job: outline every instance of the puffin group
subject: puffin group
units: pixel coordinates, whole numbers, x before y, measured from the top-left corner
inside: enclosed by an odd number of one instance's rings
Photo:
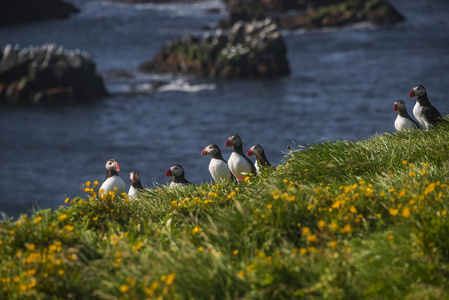
[[[431,104],[428,98],[426,90],[423,85],[416,85],[411,91],[409,95],[410,99],[411,98],[417,97],[415,105],[413,109],[413,114],[417,121],[413,120],[411,116],[407,112],[405,103],[403,100],[399,100],[394,103],[394,111],[398,111],[398,115],[394,123],[395,129],[401,131],[413,128],[417,128],[421,129],[420,123],[425,129],[429,129],[429,127],[437,125],[437,124],[445,121],[439,111]]]
[[[218,145],[214,144],[210,144],[201,151],[202,156],[210,155],[211,159],[209,165],[209,170],[212,177],[216,183],[227,182],[243,182],[249,174],[259,174],[262,169],[271,165],[267,159],[263,148],[258,144],[254,145],[248,150],[246,157],[243,151],[242,139],[237,135],[233,135],[226,140],[225,146],[234,148],[228,161],[225,160]],[[100,188],[99,193],[100,196],[105,195],[112,191],[119,194],[124,193],[126,186],[124,181],[119,177],[118,172],[120,169],[118,162],[114,159],[109,159],[106,163],[106,178]],[[185,186],[191,184],[185,177],[184,169],[181,165],[177,164],[171,166],[166,172],[166,177],[173,177],[169,187]],[[133,170],[130,174],[131,185],[128,194],[129,199],[136,199],[138,195],[143,189],[140,179],[140,173]],[[257,160],[253,163],[247,156],[255,156]]]
[[[216,183],[227,182],[235,182],[239,183],[245,180],[249,174],[259,174],[263,168],[271,166],[265,154],[262,146],[258,144],[254,145],[247,151],[246,156],[243,150],[243,146],[242,139],[237,135],[232,135],[226,140],[225,147],[232,147],[232,152],[227,162],[223,157],[221,150],[217,144],[210,144],[201,151],[202,156],[210,155],[209,171],[213,179]],[[394,123],[396,130],[401,131],[412,128],[421,128],[420,124],[426,129],[439,123],[445,121],[437,109],[433,107],[428,98],[426,90],[422,85],[417,85],[410,91],[409,98],[417,98],[416,103],[413,109],[413,114],[417,121],[416,121],[408,114],[404,100],[399,100],[394,103],[394,111],[399,112]],[[120,194],[125,192],[126,186],[124,181],[119,177],[118,172],[120,169],[118,162],[114,159],[109,159],[106,163],[106,178],[100,188],[99,196],[101,196],[113,191]],[[183,186],[191,184],[185,177],[185,171],[181,165],[175,164],[170,167],[166,172],[166,177],[173,177],[169,187]],[[140,179],[140,173],[133,170],[130,174],[131,185],[128,193],[129,199],[135,199],[143,189]],[[256,158],[254,163],[247,157],[254,157]]]

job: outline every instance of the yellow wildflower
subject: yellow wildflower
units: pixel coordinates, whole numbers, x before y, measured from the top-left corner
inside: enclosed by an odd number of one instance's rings
[[[308,235],[310,232],[310,228],[308,227],[303,227],[302,230],[302,234],[304,235]]]
[[[405,219],[406,218],[410,216],[410,208],[408,207],[404,207],[402,211],[402,215]]]
[[[325,221],[324,220],[320,220],[318,223],[318,226],[319,230],[323,230],[326,225]]]
[[[193,230],[192,229],[192,234],[194,234],[198,233],[202,231],[202,228],[198,226],[195,226]]]
[[[333,240],[334,241],[330,241],[329,244],[329,245],[331,248],[335,248],[337,245],[337,241]]]
[[[41,216],[37,216],[34,220],[34,223],[40,223],[38,222],[42,221],[43,218]]]
[[[397,210],[399,209],[390,208],[389,211],[390,215],[395,216],[397,215],[399,211]]]
[[[170,273],[167,277],[166,283],[167,285],[171,285],[174,281],[174,280],[176,277],[176,276],[173,272],[171,275]]]
[[[127,285],[121,285],[120,287],[120,291],[121,293],[125,293],[128,292],[129,288],[129,286]]]
[[[61,221],[63,221],[67,218],[67,214],[62,214],[59,216],[59,220]]]
[[[239,252],[238,248],[237,250],[236,248],[232,253],[234,254],[232,255],[237,255]]]
[[[350,233],[352,232],[352,228],[350,224],[346,224],[341,230],[342,233]]]
[[[64,226],[64,230],[69,231],[69,232],[73,230],[74,228],[74,226],[69,224]]]
[[[318,240],[316,235],[314,234],[312,234],[308,236],[307,239],[308,242],[313,243],[317,241]]]

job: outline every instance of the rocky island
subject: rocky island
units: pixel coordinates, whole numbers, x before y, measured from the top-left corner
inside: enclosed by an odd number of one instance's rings
[[[155,56],[151,62],[143,63],[139,68],[144,71],[164,73],[168,72],[188,74],[202,77],[223,78],[273,78],[285,76],[290,73],[289,64],[286,57],[287,49],[283,38],[280,33],[278,24],[270,18],[259,21],[243,22],[237,22],[228,30],[217,29],[214,34],[206,33],[201,37],[184,37],[169,43]]]
[[[275,18],[283,29],[310,28],[341,26],[359,22],[371,22],[377,24],[390,24],[402,21],[404,18],[391,4],[383,0],[315,0],[317,1],[305,0],[296,1],[288,0],[268,0],[264,1],[248,0],[225,0],[228,7],[229,13],[228,18],[219,22],[219,27],[223,28],[231,26],[236,22],[241,20],[244,21],[255,19],[262,19],[268,16]]]
[[[108,95],[101,77],[95,73],[96,66],[87,53],[80,50],[70,51],[55,44],[46,44],[41,46],[31,46],[24,48],[17,46],[7,45],[0,53],[0,105],[58,105],[93,102]]]
[[[8,26],[8,25],[20,23],[25,23],[50,19],[61,19],[68,18],[71,14],[79,12],[79,9],[70,4],[60,0],[41,0],[37,1],[33,0],[2,0],[0,3],[0,27]]]

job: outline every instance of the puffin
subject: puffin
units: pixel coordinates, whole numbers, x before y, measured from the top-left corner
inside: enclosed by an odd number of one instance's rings
[[[217,183],[229,181],[227,182],[232,182],[235,178],[229,169],[227,162],[222,156],[220,148],[215,144],[210,144],[202,150],[201,155],[203,156],[208,155],[212,156],[209,165],[209,170],[213,179]]]
[[[129,199],[136,199],[139,193],[144,189],[141,183],[140,179],[140,175],[138,171],[134,171],[130,172],[130,178],[132,183],[129,190],[128,195]]]
[[[173,177],[173,179],[171,183],[170,182],[170,187],[184,186],[187,185],[192,184],[187,180],[185,178],[185,173],[183,167],[177,164],[172,166],[167,170],[166,175],[168,177]]]
[[[251,157],[252,156],[256,156],[256,160],[254,164],[257,172],[259,174],[262,169],[267,166],[271,166],[271,165],[267,159],[264,150],[262,146],[258,144],[256,144],[249,149],[247,153],[247,156]]]
[[[419,124],[414,120],[411,117],[407,112],[405,102],[402,100],[397,100],[394,104],[394,111],[397,111],[398,113],[397,117],[394,123],[395,129],[398,131],[403,131],[407,129],[412,129],[421,128]]]
[[[236,178],[238,182],[244,181],[246,177],[250,174],[256,174],[256,169],[252,161],[245,155],[243,151],[243,147],[241,138],[237,135],[233,135],[229,137],[225,144],[225,147],[233,147],[233,150],[229,159],[228,162],[229,169]]]
[[[116,195],[120,195],[120,194],[125,192],[126,187],[125,183],[122,178],[119,177],[118,172],[120,169],[118,162],[114,159],[109,159],[105,164],[107,174],[105,179],[99,190],[99,194],[100,196],[108,194],[110,190],[111,191],[115,192]]]
[[[443,121],[442,117],[439,111],[434,107],[432,105],[428,99],[426,89],[421,85],[416,85],[411,91],[409,96],[410,98],[417,97],[416,103],[413,109],[413,113],[418,122],[421,123],[427,130],[431,126]]]

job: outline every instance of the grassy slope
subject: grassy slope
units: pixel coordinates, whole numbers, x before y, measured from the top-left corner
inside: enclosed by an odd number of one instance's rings
[[[32,298],[117,299],[174,298],[178,299],[267,298],[290,299],[294,298],[321,299],[449,299],[449,189],[449,124],[426,131],[415,131],[380,135],[367,140],[318,144],[291,152],[282,165],[242,184],[204,185],[176,189],[156,188],[146,191],[138,201],[96,199],[94,184],[85,183],[86,198],[67,199],[67,204],[55,211],[42,210],[29,217],[23,215],[17,220],[8,220],[0,225],[0,299]]]

